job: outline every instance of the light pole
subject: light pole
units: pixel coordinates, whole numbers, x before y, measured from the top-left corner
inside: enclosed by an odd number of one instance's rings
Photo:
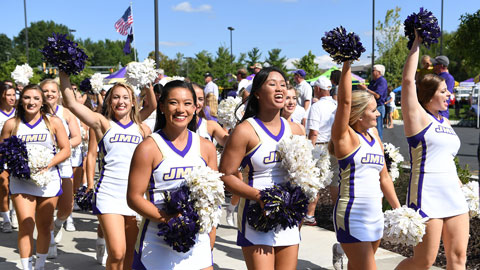
[[[26,0],[24,0],[24,9],[25,27],[25,31],[26,51],[27,65],[29,62],[29,49],[28,36],[27,19],[26,4]]]
[[[155,57],[156,67],[157,69],[160,68],[159,63],[159,37],[158,12],[158,0],[154,0],[154,15],[155,33]]]
[[[441,28],[440,45],[440,55],[444,54],[443,53],[443,15],[444,5],[444,1],[442,0],[441,3]]]
[[[371,70],[373,70],[375,55],[374,56],[375,46],[375,0],[372,0],[372,53],[371,66]]]
[[[191,57],[184,57],[182,58],[186,60],[186,78],[188,78],[189,70],[189,61],[193,58]]]
[[[233,30],[236,30],[232,27],[230,26],[227,28],[230,32],[230,45],[231,61],[231,65],[233,62],[233,56],[232,41],[232,34]]]

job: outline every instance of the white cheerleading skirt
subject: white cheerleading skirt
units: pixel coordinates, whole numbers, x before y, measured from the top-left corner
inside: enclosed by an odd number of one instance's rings
[[[102,175],[97,182],[95,186],[95,191],[93,200],[92,205],[94,214],[118,214],[126,216],[135,216],[137,213],[128,206],[126,198],[128,182],[128,179],[123,179],[106,176]]]
[[[382,210],[382,197],[375,197],[371,198],[361,197],[350,198],[339,198],[334,208],[334,225],[338,243],[372,242],[381,239],[383,235],[384,221],[384,216]]]
[[[58,169],[56,167],[52,167],[50,170],[51,181],[46,185],[42,187],[37,186],[36,184],[29,180],[21,179],[14,176],[10,175],[9,182],[9,189],[11,194],[26,194],[38,197],[52,197],[61,196],[62,192],[61,180]]]
[[[68,159],[64,161],[59,164],[58,165],[61,178],[73,178],[73,172],[71,160],[69,157]]]
[[[71,166],[75,168],[76,167],[81,167],[83,164],[83,153],[81,145],[78,146],[72,149],[71,160]]]
[[[195,245],[186,253],[178,252],[174,250],[163,240],[163,236],[158,236],[158,223],[147,219],[143,218],[140,228],[140,232],[137,239],[134,257],[133,269],[138,270],[151,269],[166,270],[168,269],[181,270],[204,269],[213,265],[213,260],[210,245],[210,239],[207,233],[198,234]]]

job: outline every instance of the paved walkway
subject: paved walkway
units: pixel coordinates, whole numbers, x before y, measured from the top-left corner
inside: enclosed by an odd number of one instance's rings
[[[64,232],[62,241],[58,248],[58,258],[53,260],[47,260],[46,269],[96,270],[105,268],[95,262],[95,255],[96,227],[98,223],[96,217],[89,214],[78,212],[74,212],[74,216],[77,232]],[[297,269],[333,269],[331,261],[332,253],[331,248],[335,241],[335,236],[333,232],[317,227],[304,226],[301,231],[302,235]],[[225,220],[223,219],[217,231],[217,235],[214,253],[214,269],[237,270],[246,269],[241,250],[235,243],[236,239],[236,230],[232,227],[226,226]],[[0,233],[0,270],[6,270],[21,269],[20,261],[16,245],[17,233],[16,232],[9,234]],[[378,269],[393,269],[404,258],[397,254],[381,249],[379,249],[376,254]]]

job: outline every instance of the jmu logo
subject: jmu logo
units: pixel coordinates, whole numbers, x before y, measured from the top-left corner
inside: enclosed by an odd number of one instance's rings
[[[25,142],[42,142],[46,141],[47,137],[47,134],[30,134],[26,135],[20,135],[20,138]]]
[[[170,168],[170,170],[169,172],[164,174],[163,176],[163,180],[166,181],[177,180],[184,179],[184,175],[187,173],[189,173],[193,170],[193,166],[189,166],[185,167],[176,167]]]
[[[447,134],[454,135],[456,134],[452,128],[448,127],[441,126],[437,126],[435,130],[436,133],[443,133]]]
[[[138,136],[126,134],[116,134],[111,138],[110,139],[110,143],[118,143],[116,142],[124,143],[128,143],[139,144],[141,140],[142,139]]]
[[[382,155],[367,153],[366,156],[362,157],[361,161],[363,165],[364,164],[371,164],[384,165],[384,156]]]
[[[276,151],[271,151],[267,157],[264,157],[264,161],[263,159],[264,164],[269,164],[279,162],[281,162],[281,158],[280,154]]]

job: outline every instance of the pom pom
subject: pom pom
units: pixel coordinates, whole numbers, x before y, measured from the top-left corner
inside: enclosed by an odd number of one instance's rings
[[[50,183],[52,179],[50,173],[46,168],[50,162],[53,158],[53,153],[52,149],[50,149],[42,145],[36,144],[29,144],[25,147],[27,148],[28,161],[28,165],[30,169],[30,180],[34,182],[38,186],[43,187]]]
[[[399,174],[399,167],[404,160],[403,156],[400,153],[399,148],[390,143],[384,143],[384,153],[386,165],[388,172],[392,179],[392,181],[394,181],[398,178]]]
[[[26,144],[19,138],[15,136],[11,136],[10,138],[6,138],[0,145],[0,154],[6,165],[11,175],[25,180],[30,179],[30,169],[28,165],[28,156]]]
[[[469,209],[469,214],[471,218],[480,216],[480,209],[479,188],[479,183],[475,181],[470,181],[462,186],[462,190],[467,202]]]
[[[126,81],[131,85],[140,89],[146,87],[148,84],[153,83],[158,76],[158,74],[155,68],[155,63],[152,59],[148,58],[141,62],[132,62],[127,65],[125,77]]]
[[[33,69],[27,64],[23,64],[25,65],[17,65],[14,71],[12,73],[11,71],[11,76],[14,80],[16,84],[20,84],[25,86],[29,84],[29,79],[33,77]]]
[[[365,49],[360,41],[359,36],[352,32],[347,33],[344,27],[340,26],[330,31],[325,33],[325,37],[322,37],[322,46],[332,59],[340,65],[342,62],[358,60],[363,52],[365,52]]]
[[[103,90],[103,76],[100,74],[102,73],[96,73],[91,77],[90,81],[93,92],[96,94],[100,93],[101,90]]]
[[[334,172],[331,169],[330,155],[328,152],[328,146],[326,145],[316,145],[312,151],[312,155],[314,160],[317,160],[316,165],[316,167],[320,169],[320,181],[321,185],[325,187],[331,184]]]
[[[218,122],[228,129],[233,129],[236,125],[239,120],[239,119],[236,118],[235,112],[237,108],[237,107],[241,105],[242,101],[241,97],[238,97],[234,98],[230,96],[226,98],[228,99],[224,99],[219,103],[217,112],[218,118]]]
[[[419,214],[419,210],[417,211],[404,205],[400,208],[389,210],[384,213],[385,218],[384,225],[384,234],[383,239],[393,244],[403,244],[411,246],[415,246],[422,241],[422,239],[426,231],[426,222],[429,218],[424,218]]]
[[[85,186],[81,186],[77,191],[74,196],[74,199],[76,203],[80,208],[81,210],[86,211],[90,211],[92,210],[92,206],[93,190],[91,190],[87,192],[87,187]]]
[[[86,79],[82,80],[79,86],[80,90],[84,92],[89,92],[93,89],[92,88],[91,82],[89,78],[84,78]]]
[[[422,44],[424,44],[428,49],[432,43],[438,43],[438,38],[442,35],[438,24],[437,18],[428,10],[421,7],[419,13],[414,13],[408,16],[404,23],[404,27],[405,35],[409,40],[407,45],[410,50],[414,42],[415,36],[415,31],[417,31],[419,35],[422,40]]]
[[[194,212],[190,212],[190,213],[177,217],[170,219],[168,223],[159,223],[158,225],[159,231],[157,235],[163,238],[175,251],[185,253],[189,251],[195,244],[196,237],[200,227],[198,223],[198,215]]]
[[[83,50],[78,47],[78,44],[71,41],[66,38],[66,34],[53,33],[53,36],[47,39],[47,44],[41,51],[46,61],[63,71],[70,75],[74,75],[80,73],[84,69],[86,60],[88,59],[88,57]]]

